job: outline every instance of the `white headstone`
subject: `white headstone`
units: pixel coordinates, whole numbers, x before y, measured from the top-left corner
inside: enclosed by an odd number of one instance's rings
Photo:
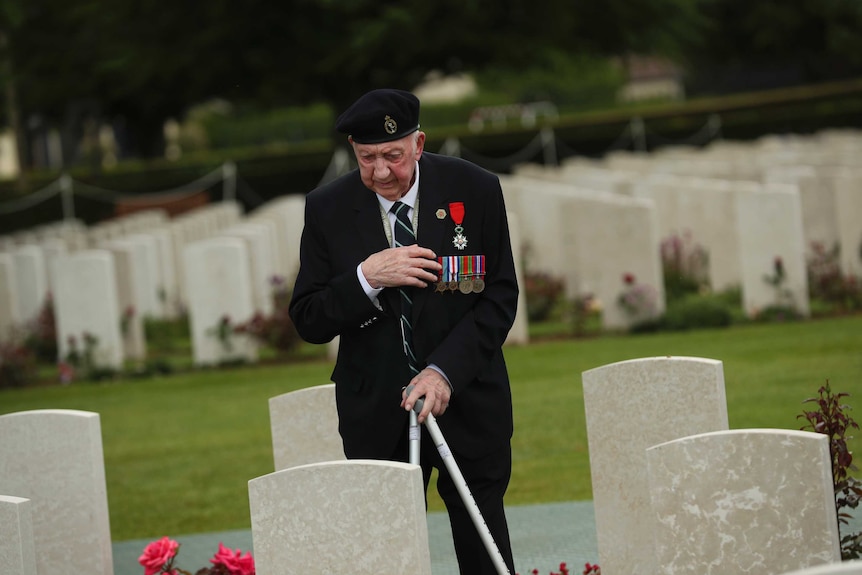
[[[686,178],[670,188],[677,191],[677,214],[678,218],[676,234],[682,237],[689,233],[691,241],[704,249],[708,255],[708,275],[712,289],[718,291],[740,286],[741,277],[740,251],[738,246],[736,205],[734,189],[740,189],[747,186],[753,189],[760,186],[755,183],[732,182],[725,180],[698,178]]]
[[[116,275],[117,295],[123,346],[126,357],[138,360],[146,359],[147,349],[143,318],[135,298],[135,280],[134,255],[132,250],[114,246],[115,249],[111,250],[114,262],[114,270]]]
[[[225,319],[230,327],[251,319],[254,313],[249,257],[246,244],[242,239],[230,237],[216,237],[188,244],[184,250],[184,272],[189,301],[189,314],[195,365],[209,365],[238,360],[257,361],[257,345],[248,335],[232,333],[230,328],[220,335],[219,327]]]
[[[624,361],[585,371],[582,376],[599,560],[603,573],[610,575],[637,575],[657,572],[658,567],[653,540],[653,520],[646,474],[646,449],[659,443],[697,433],[728,429],[728,422],[722,362],[711,359],[667,356]]]
[[[0,416],[0,493],[12,493],[31,500],[32,527],[38,575],[66,575],[70,573],[85,573],[99,575],[113,575],[112,552],[100,422],[98,413],[69,410],[38,410],[12,413]]]
[[[160,283],[159,290],[159,298],[162,305],[163,317],[170,319],[176,318],[181,310],[181,300],[179,295],[177,262],[174,243],[175,239],[168,226],[148,229],[147,234],[155,238],[157,247]]]
[[[136,233],[117,240],[122,244],[130,244],[135,252],[135,265],[140,266],[135,272],[140,281],[142,290],[141,295],[142,315],[164,320],[167,314],[166,310],[167,306],[166,293],[162,276],[163,272],[159,242],[155,235],[147,233]]]
[[[808,165],[783,165],[767,168],[764,173],[763,178],[764,183],[770,183],[789,184],[798,189],[799,197],[804,245],[807,254],[812,242],[818,242],[828,247],[833,246],[838,239],[837,232],[835,198],[833,186],[820,175],[815,167]]]
[[[185,223],[181,215],[170,222],[166,228],[170,236],[173,254],[174,265],[176,273],[175,278],[175,284],[176,290],[175,303],[179,315],[187,309],[188,302],[187,295],[187,290],[185,284],[184,261],[183,256],[185,245],[189,242],[188,237],[188,224]]]
[[[680,232],[679,201],[679,186],[683,178],[674,174],[657,173],[647,175],[641,180],[633,184],[631,191],[632,196],[651,200],[656,205],[656,213],[657,231],[660,238],[665,238]]]
[[[0,572],[4,575],[36,575],[36,558],[33,537],[31,503],[29,499],[11,496],[0,495]]]
[[[834,180],[835,192],[836,215],[838,231],[838,241],[840,249],[840,261],[841,269],[844,275],[862,278],[862,220],[859,216],[862,212],[862,169],[845,169]]]
[[[772,575],[840,560],[839,536],[832,480],[829,438],[824,434],[801,431],[758,429],[745,429],[701,434],[678,439],[651,447],[646,452],[648,480],[654,517],[653,531],[658,562],[653,572],[669,575],[736,575],[740,573],[757,573]]]
[[[521,241],[520,224],[517,215],[512,212],[507,212],[507,216],[515,267],[516,277],[520,286],[515,321],[507,336],[505,343],[509,345],[522,345],[529,343],[529,330],[524,271],[520,251]]]
[[[271,314],[274,308],[272,279],[276,275],[275,258],[272,248],[274,240],[271,228],[262,223],[243,222],[230,227],[221,232],[222,236],[239,238],[246,242],[247,250],[249,255],[250,275],[255,310],[267,315]]]
[[[32,244],[19,247],[12,252],[15,260],[15,269],[17,280],[18,316],[22,322],[30,322],[38,317],[46,302],[49,292],[47,272],[43,250],[37,245]]]
[[[53,262],[58,258],[65,255],[70,251],[64,240],[57,238],[52,238],[41,241],[40,246],[43,251],[47,273],[48,287],[49,291],[56,292],[56,283],[52,273]]]
[[[627,328],[636,323],[658,318],[665,311],[665,292],[659,250],[655,206],[649,200],[607,195],[600,198],[574,198],[561,204],[560,218],[569,223],[564,229],[561,250],[570,263],[565,269],[566,293],[569,300],[589,293],[602,302],[602,322],[606,329]],[[633,315],[617,304],[624,291],[633,288],[624,281],[629,276],[634,278],[634,289],[641,291],[643,304]]]
[[[280,252],[285,278],[290,285],[294,283],[299,267],[299,245],[304,224],[305,196],[298,194],[293,194],[273,199],[259,209],[260,214],[267,214],[278,222],[279,237],[283,248]]]
[[[18,303],[18,289],[17,276],[15,270],[15,259],[11,254],[0,252],[0,340],[4,340],[13,328],[21,322],[20,315],[20,311]]]
[[[70,352],[70,337],[75,338],[79,352],[85,352],[84,333],[95,336],[95,346],[92,351],[94,367],[104,367],[119,369],[123,368],[124,354],[121,331],[121,320],[113,255],[108,250],[86,250],[72,253],[55,261],[54,270],[58,288],[54,299],[59,355],[59,359],[64,360]]]
[[[317,463],[283,470],[248,481],[256,570],[262,575],[281,573],[322,573],[337,572],[430,575],[431,569],[422,474],[419,466],[396,462],[361,460]]]
[[[807,274],[800,202],[798,192],[791,186],[774,185],[757,192],[738,191],[736,196],[738,221],[738,233],[742,271],[742,285],[743,307],[748,316],[755,316],[765,308],[778,305],[791,306],[804,317],[810,316]],[[770,284],[767,278],[776,275],[777,264],[783,268],[784,278],[777,286]]]
[[[286,393],[269,399],[269,409],[275,471],[307,464],[345,459],[342,440],[338,430],[338,416],[335,401],[335,384],[325,384]]]

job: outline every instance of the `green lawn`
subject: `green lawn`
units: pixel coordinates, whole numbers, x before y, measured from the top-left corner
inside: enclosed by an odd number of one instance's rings
[[[99,412],[101,417],[113,540],[120,540],[246,528],[250,527],[246,481],[273,471],[267,399],[284,392],[329,382],[330,363],[306,360],[291,364],[197,371],[158,378],[31,388],[0,391],[0,413],[43,408],[78,409]],[[508,505],[591,499],[589,466],[581,385],[581,372],[620,360],[671,355],[713,358],[723,361],[730,428],[763,427],[799,429],[802,400],[812,396],[828,378],[834,391],[850,392],[851,416],[862,421],[862,316],[781,324],[749,324],[726,329],[630,336],[610,335],[588,339],[562,339],[505,348],[512,379],[515,415],[514,466]],[[443,509],[434,493],[428,498],[431,509]],[[857,452],[862,443],[857,437],[850,444]]]

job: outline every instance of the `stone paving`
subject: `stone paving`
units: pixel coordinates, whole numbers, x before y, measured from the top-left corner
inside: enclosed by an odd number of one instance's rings
[[[516,569],[520,575],[528,575],[534,568],[542,575],[558,571],[560,562],[567,562],[573,574],[580,573],[585,562],[598,563],[593,501],[578,501],[524,506],[508,506],[507,511]],[[179,536],[170,535],[181,544],[176,565],[193,573],[208,564],[221,542],[232,549],[252,550],[251,530],[230,531]],[[459,575],[446,512],[433,512],[428,514],[429,541],[433,575]],[[113,543],[114,575],[143,575],[143,568],[136,562],[143,549],[152,539],[135,540]],[[862,532],[862,510],[857,510],[848,527],[848,532]]]
[[[579,573],[585,562],[598,563],[592,500],[527,506],[509,506],[507,511],[516,569],[522,575],[526,575],[534,568],[544,575],[558,569],[560,562],[565,561],[572,567],[572,573]],[[169,535],[181,544],[176,565],[192,573],[205,566],[216,551],[220,542],[233,549],[252,550],[251,530],[230,531],[179,536]],[[433,575],[459,575],[452,542],[448,518],[445,512],[430,512],[428,516],[429,539]],[[117,542],[113,544],[114,575],[143,575],[143,568],[136,562],[143,549],[154,538]]]

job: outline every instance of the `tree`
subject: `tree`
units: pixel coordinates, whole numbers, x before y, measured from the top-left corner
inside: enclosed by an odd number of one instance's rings
[[[705,19],[702,38],[689,44],[684,60],[691,69],[697,69],[715,77],[725,71],[736,76],[736,83],[728,82],[731,87],[740,87],[740,81],[763,82],[774,76],[777,83],[810,83],[862,72],[862,4],[856,0],[763,0],[756,2],[744,0],[699,0],[700,10]]]
[[[193,4],[155,0],[80,0],[72,4],[58,0],[5,0],[4,5],[18,8],[14,25],[0,25],[9,40],[3,54],[14,66],[14,74],[5,78],[7,87],[15,81],[21,118],[41,117],[54,126],[65,126],[70,154],[88,116],[114,120],[122,129],[121,144],[128,155],[158,156],[164,119],[181,116],[190,106],[215,96],[236,104],[263,108],[325,101],[340,111],[365,90],[383,85],[411,89],[430,71],[480,71],[492,66],[520,70],[536,67],[559,69],[560,58],[655,53],[701,61],[716,54],[721,59],[730,42],[719,42],[719,31],[737,40],[753,30],[763,32],[766,16],[750,15],[738,24],[733,20],[744,7],[755,13],[753,5],[737,0],[550,0],[395,0],[388,2],[365,0],[216,0]],[[817,14],[835,30],[850,30],[842,24],[854,0],[815,0],[792,0]],[[830,51],[857,44],[858,37],[838,32],[829,36]],[[797,27],[790,26],[775,38],[773,49],[794,44]],[[784,3],[767,0],[769,17],[780,17]]]

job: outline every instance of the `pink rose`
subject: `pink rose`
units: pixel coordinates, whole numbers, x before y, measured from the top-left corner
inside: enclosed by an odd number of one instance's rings
[[[220,541],[218,553],[209,561],[215,565],[222,565],[229,571],[231,575],[255,575],[255,569],[253,557],[249,551],[242,557],[242,551],[238,549],[234,551],[226,547]]]
[[[145,570],[145,575],[154,575],[164,569],[171,561],[176,556],[179,545],[176,541],[172,540],[165,536],[159,540],[152,542],[146,546],[143,553],[138,560]]]

